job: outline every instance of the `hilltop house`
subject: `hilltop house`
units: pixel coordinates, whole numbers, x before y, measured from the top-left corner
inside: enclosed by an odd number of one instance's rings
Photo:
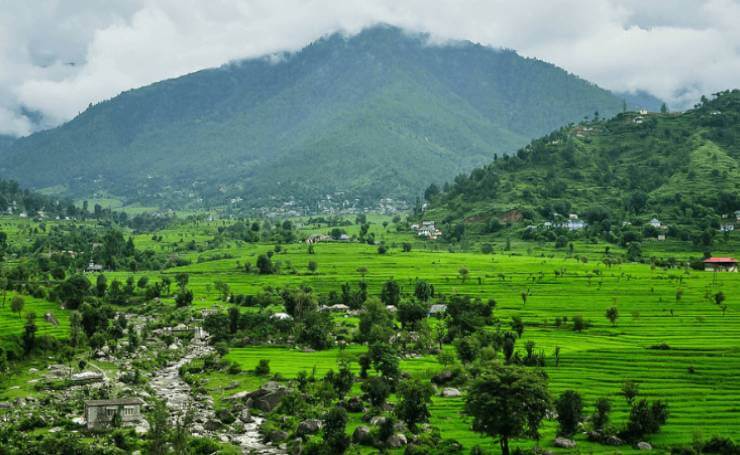
[[[120,416],[122,422],[134,422],[142,420],[141,407],[144,403],[140,398],[124,398],[123,399],[101,400],[91,400],[85,401],[85,418],[88,430],[104,428],[112,422],[116,413]]]
[[[425,237],[430,240],[436,240],[443,233],[438,229],[436,227],[434,221],[423,221],[421,225],[422,226],[416,225],[411,226],[416,232],[419,237]]]
[[[88,265],[86,269],[86,271],[91,273],[98,272],[102,272],[103,270],[103,266],[99,264],[94,263],[92,260]]]
[[[704,260],[705,271],[724,272],[738,272],[738,262],[736,259],[729,257],[712,257]]]
[[[447,310],[447,305],[441,304],[432,304],[428,312],[429,317],[430,316],[441,316],[445,314]]]

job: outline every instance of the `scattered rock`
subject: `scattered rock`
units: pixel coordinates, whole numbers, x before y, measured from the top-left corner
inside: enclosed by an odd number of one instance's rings
[[[371,431],[367,426],[362,425],[357,427],[356,427],[353,433],[352,437],[352,441],[357,444],[364,445],[371,445],[373,442]]]
[[[211,431],[217,431],[222,425],[220,421],[213,419],[209,419],[211,420],[206,421],[204,425],[203,425],[206,430]]]
[[[254,421],[253,417],[252,417],[250,412],[249,409],[245,409],[240,412],[238,419],[244,423],[253,423]]]
[[[347,412],[354,413],[364,412],[364,404],[361,398],[355,396],[348,399],[345,404],[345,408]]]
[[[389,437],[387,441],[388,448],[401,448],[407,444],[407,439],[405,435],[401,433],[396,433]]]
[[[321,420],[315,419],[309,419],[301,422],[300,423],[297,428],[297,433],[300,435],[309,435],[317,433],[322,427],[323,423]]]
[[[288,433],[284,431],[279,430],[275,430],[269,433],[269,441],[275,443],[279,443],[284,441],[288,439]]]
[[[640,441],[642,442],[638,442],[636,446],[639,450],[652,450],[652,446],[648,442]]]
[[[460,391],[461,390],[459,390],[455,388],[444,388],[442,392],[442,396],[445,397],[458,397],[462,395]]]
[[[570,439],[569,439],[562,437],[557,437],[554,442],[554,446],[561,448],[572,449],[576,447],[576,442]]]
[[[81,372],[71,376],[71,381],[74,383],[84,383],[99,382],[104,380],[104,376],[101,372],[86,371]]]
[[[374,426],[379,426],[383,424],[387,420],[386,417],[382,416],[375,416],[370,419],[370,424]]]

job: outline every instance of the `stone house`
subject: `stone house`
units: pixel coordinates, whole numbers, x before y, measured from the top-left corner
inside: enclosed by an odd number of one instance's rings
[[[120,415],[122,423],[142,421],[141,407],[145,403],[140,398],[122,398],[122,399],[100,400],[91,400],[85,401],[85,419],[88,430],[104,428],[111,424],[116,414]]]

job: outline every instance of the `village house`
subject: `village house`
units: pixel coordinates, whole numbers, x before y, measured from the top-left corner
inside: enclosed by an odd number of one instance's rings
[[[419,237],[424,237],[430,240],[435,240],[442,235],[442,232],[436,228],[434,221],[423,221],[421,226],[417,225],[412,225],[412,229],[414,229]]]
[[[730,232],[734,231],[735,227],[736,226],[732,223],[725,223],[720,226],[720,232]]]
[[[656,218],[652,218],[649,222],[648,224],[655,228],[660,228],[662,225],[660,221]]]
[[[736,259],[729,257],[711,257],[704,260],[705,271],[724,272],[738,272],[738,262]]]
[[[88,430],[101,429],[111,424],[116,414],[120,416],[122,422],[137,422],[142,419],[141,408],[144,403],[140,398],[124,398],[122,399],[100,400],[91,400],[85,401],[85,419]]]
[[[103,270],[103,266],[99,264],[95,264],[92,260],[88,265],[86,269],[87,272],[91,273],[98,272],[102,272]]]
[[[428,312],[428,316],[440,316],[444,315],[447,311],[447,305],[443,304],[432,304]]]

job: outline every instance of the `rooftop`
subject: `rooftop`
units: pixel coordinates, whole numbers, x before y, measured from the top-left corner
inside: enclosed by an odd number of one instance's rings
[[[122,399],[100,400],[89,400],[85,401],[85,406],[99,406],[122,405],[140,405],[145,404],[143,400],[139,398],[120,398]]]
[[[730,257],[714,257],[703,260],[706,263],[735,263],[739,262],[735,259]]]

